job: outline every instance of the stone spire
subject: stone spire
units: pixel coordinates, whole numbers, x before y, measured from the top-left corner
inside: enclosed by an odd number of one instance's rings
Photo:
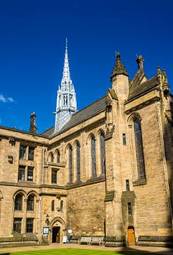
[[[63,73],[62,82],[65,81],[69,81],[70,79],[70,72],[69,67],[68,52],[68,42],[66,37],[66,42],[65,53],[64,64]]]
[[[128,76],[127,70],[126,69],[124,65],[122,64],[120,54],[118,51],[116,54],[116,60],[115,65],[113,69],[112,76],[111,74],[111,79],[117,75],[122,75],[120,74]]]
[[[60,131],[63,126],[69,121],[73,113],[75,113],[77,110],[76,95],[75,91],[74,86],[70,77],[70,72],[68,56],[68,51],[67,38],[66,40],[65,53],[64,64],[63,73],[61,83],[57,92],[56,112],[55,113],[55,127],[54,131],[56,132]]]

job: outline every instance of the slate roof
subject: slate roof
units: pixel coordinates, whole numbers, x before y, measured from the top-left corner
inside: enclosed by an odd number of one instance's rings
[[[152,78],[151,79],[139,84],[136,83],[136,80],[134,84],[132,81],[132,85],[131,83],[129,94],[128,101],[130,101],[135,98],[142,95],[143,94],[149,91],[150,90],[151,90],[158,85],[159,85],[159,80],[157,76],[155,76]]]
[[[90,105],[83,109],[79,111],[72,115],[71,119],[69,121],[59,132],[55,133],[54,132],[54,127],[50,128],[43,133],[41,134],[44,136],[48,137],[52,137],[59,134],[89,119],[104,111],[105,111],[106,107],[106,96],[105,96],[100,99],[96,101]]]
[[[8,127],[0,125],[0,129],[2,129],[16,132],[24,134],[28,134],[29,135],[43,137],[42,134],[34,133],[34,134],[29,131],[19,129],[11,127]]]

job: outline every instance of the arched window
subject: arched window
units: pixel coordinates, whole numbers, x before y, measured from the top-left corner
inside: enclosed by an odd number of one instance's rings
[[[55,158],[56,162],[54,163],[60,163],[60,151],[57,149],[55,153]]]
[[[77,181],[80,181],[80,144],[78,140],[76,143],[76,173]]]
[[[145,164],[144,160],[143,143],[142,136],[141,123],[139,119],[140,118],[135,118],[134,121],[134,127],[135,143],[136,154],[137,164],[138,176],[139,180],[141,177],[142,179],[146,177],[145,172]]]
[[[23,195],[20,193],[16,195],[14,203],[14,210],[22,210],[23,202]]]
[[[101,173],[102,175],[105,174],[105,137],[103,132],[101,132],[100,135],[100,153],[101,167]]]
[[[34,211],[34,195],[32,194],[28,196],[27,203],[27,211]]]
[[[91,169],[92,177],[96,177],[96,140],[94,136],[92,134],[91,139]]]
[[[52,200],[51,203],[51,211],[54,211],[55,209],[55,200]]]
[[[52,152],[50,152],[48,156],[48,162],[53,162],[54,160],[54,156]]]
[[[73,179],[72,164],[73,166],[72,162],[73,158],[72,153],[72,147],[73,146],[69,145],[68,150],[68,166],[69,170],[68,168],[69,172],[69,183],[72,183]]]

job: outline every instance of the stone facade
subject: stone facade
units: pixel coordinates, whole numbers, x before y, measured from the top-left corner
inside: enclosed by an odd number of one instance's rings
[[[95,237],[100,236],[104,237],[105,245],[132,245],[134,239],[136,244],[143,245],[158,245],[169,244],[172,239],[172,228],[173,160],[172,156],[173,150],[172,110],[173,98],[170,93],[165,72],[159,70],[154,78],[147,80],[143,70],[142,58],[138,58],[138,70],[133,80],[129,80],[127,72],[120,59],[120,55],[117,55],[116,62],[111,78],[112,84],[105,97],[95,102],[81,111],[75,113],[64,128],[57,133],[51,129],[39,135],[34,132],[26,132],[0,126],[0,244],[24,241],[33,242],[62,242],[63,237],[72,229],[73,239],[77,239],[83,236]]]

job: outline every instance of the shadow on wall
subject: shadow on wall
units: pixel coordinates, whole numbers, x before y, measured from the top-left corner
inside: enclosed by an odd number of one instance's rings
[[[172,255],[173,253],[173,249],[165,248],[167,249],[160,248],[160,251],[152,251],[153,248],[153,250],[156,249],[151,247],[151,249],[150,247],[151,251],[143,250],[144,251],[136,249],[135,248],[135,247],[131,248],[124,248],[119,252],[116,253],[115,251],[115,254],[124,255],[146,255],[144,254],[153,255],[151,254],[155,255],[153,254],[160,255]]]
[[[168,216],[167,223],[170,230],[171,231],[170,236],[172,236],[173,234],[172,230],[173,228],[172,224],[173,220],[173,97],[172,97],[169,109],[165,111],[166,121],[165,120],[164,132],[163,136],[165,147],[165,155],[168,168],[169,187],[170,191],[170,198],[169,196],[170,202],[170,213]],[[122,255],[142,255],[146,254],[150,255],[154,254],[163,255],[173,255],[173,248],[159,248],[152,247],[140,248],[143,249],[139,251],[137,247],[131,247],[127,248],[123,247],[121,251],[117,252],[117,254]],[[165,242],[165,247],[166,247],[166,245],[169,247],[171,244],[171,247],[173,246],[173,242],[169,240],[169,241]]]
[[[165,150],[165,154],[168,170],[169,185],[170,193],[170,205],[171,213],[170,217],[172,217],[173,217],[173,101],[173,97],[171,97],[170,104],[168,108],[168,109],[165,110],[165,115],[166,119],[164,129],[164,138]],[[173,218],[172,219],[168,219],[168,222],[172,222]]]

